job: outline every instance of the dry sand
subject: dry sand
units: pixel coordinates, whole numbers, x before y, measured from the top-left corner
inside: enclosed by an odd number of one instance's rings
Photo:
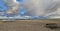
[[[60,31],[60,29],[59,28],[55,29],[46,28],[45,25],[48,23],[55,23],[59,25],[60,25],[59,22],[60,24],[60,20],[18,20],[14,22],[4,22],[0,21],[0,31]]]

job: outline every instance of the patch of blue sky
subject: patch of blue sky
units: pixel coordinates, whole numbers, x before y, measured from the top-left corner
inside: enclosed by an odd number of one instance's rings
[[[24,14],[29,10],[25,8],[21,10],[20,10],[19,14],[22,16],[26,15]]]
[[[6,11],[7,10],[7,6],[3,4],[5,3],[1,0],[0,1],[0,11]]]
[[[25,0],[15,0],[18,2],[23,2]]]

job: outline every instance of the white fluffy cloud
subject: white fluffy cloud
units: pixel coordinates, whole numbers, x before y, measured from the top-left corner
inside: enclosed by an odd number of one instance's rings
[[[59,7],[60,9],[60,0],[25,0],[25,1],[21,3],[17,3],[16,0],[3,0],[7,5],[8,7],[8,11],[7,12],[11,11],[9,12],[15,12],[21,9],[19,9],[19,6],[22,5],[26,8],[28,9],[29,13],[34,12],[31,14],[35,13],[33,14],[37,16],[42,16],[50,14],[52,14],[52,12],[57,12],[55,11],[59,12],[57,11]],[[27,11],[27,13],[28,13],[28,12]]]

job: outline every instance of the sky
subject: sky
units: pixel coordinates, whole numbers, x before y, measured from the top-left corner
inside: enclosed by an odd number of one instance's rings
[[[0,1],[0,9],[3,11],[7,10],[7,6],[3,4],[5,3],[1,0]]]

